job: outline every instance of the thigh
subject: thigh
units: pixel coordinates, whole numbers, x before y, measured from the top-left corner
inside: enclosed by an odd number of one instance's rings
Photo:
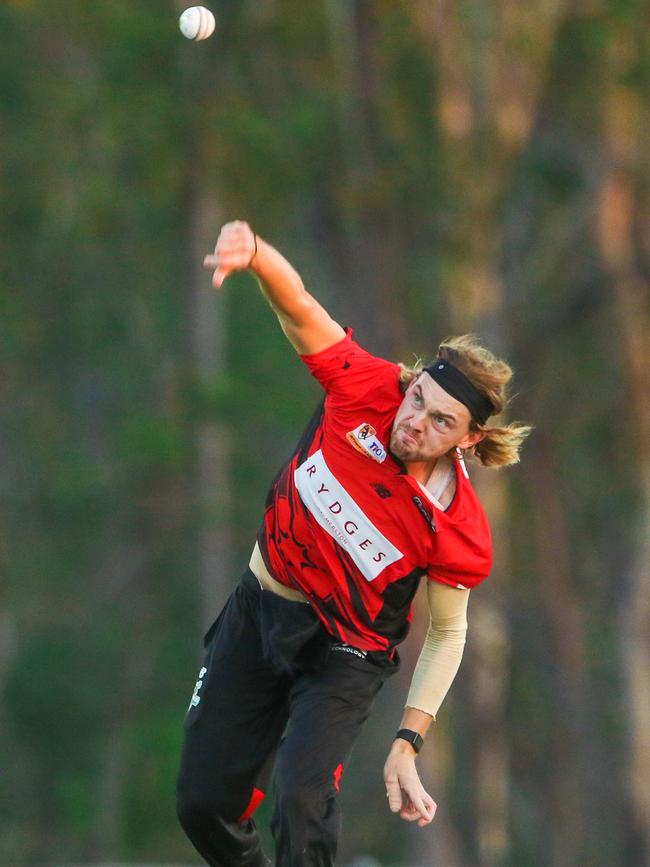
[[[205,656],[185,719],[185,735],[178,789],[197,798],[208,792],[220,793],[220,803],[227,802],[233,815],[237,816],[246,808],[252,788],[265,762],[278,743],[287,719],[288,681],[274,673],[264,660],[259,630],[258,595],[240,582],[206,637]]]
[[[344,653],[331,654],[323,670],[297,677],[290,694],[289,725],[278,754],[277,767],[279,785],[286,788],[320,790],[326,794],[338,792],[340,779],[354,743],[369,714],[376,696],[389,673],[370,662]]]

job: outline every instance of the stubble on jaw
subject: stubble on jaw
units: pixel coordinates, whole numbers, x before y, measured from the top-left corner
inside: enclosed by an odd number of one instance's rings
[[[396,430],[391,431],[389,446],[391,453],[401,461],[405,463],[422,460],[419,454],[419,446],[416,441],[412,447],[404,446],[400,440],[399,433],[404,428],[401,426]]]

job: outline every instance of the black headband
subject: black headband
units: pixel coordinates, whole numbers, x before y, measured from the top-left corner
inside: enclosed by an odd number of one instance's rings
[[[445,359],[438,358],[429,365],[423,369],[449,394],[467,407],[473,419],[482,426],[495,411],[492,401],[483,393],[478,390],[462,371]]]

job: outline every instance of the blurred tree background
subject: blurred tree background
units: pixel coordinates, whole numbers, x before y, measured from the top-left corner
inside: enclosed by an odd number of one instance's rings
[[[318,399],[318,389],[295,358],[250,277],[237,274],[217,296],[199,265],[226,219],[244,218],[294,262],[311,290],[371,351],[408,361],[414,353],[429,357],[446,334],[473,330],[515,365],[517,396],[510,416],[536,425],[520,466],[505,472],[473,471],[495,529],[497,556],[491,579],[471,595],[469,643],[460,673],[419,760],[422,774],[440,809],[432,827],[421,831],[387,814],[381,772],[425,626],[420,598],[400,680],[384,691],[343,781],[344,825],[340,863],[450,867],[643,867],[650,862],[650,415],[648,282],[650,278],[650,4],[641,0],[214,0],[218,32],[203,45],[186,42],[176,28],[182,3],[149,0],[5,0],[0,3],[0,503],[0,862],[11,866],[111,862],[199,863],[174,818],[174,782],[184,714],[200,663],[200,636],[246,564],[268,485]]]

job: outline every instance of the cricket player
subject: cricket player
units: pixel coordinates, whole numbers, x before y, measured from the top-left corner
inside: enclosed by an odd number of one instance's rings
[[[512,369],[468,336],[444,340],[433,363],[414,370],[368,354],[306,290],[300,277],[280,253],[254,233],[247,223],[236,221],[222,227],[214,253],[204,258],[217,289],[233,271],[251,269],[287,338],[326,394],[289,459],[273,481],[249,566],[205,638],[205,657],[188,711],[177,793],[179,820],[198,852],[213,867],[262,867],[270,863],[261,850],[252,814],[265,796],[270,764],[275,763],[272,824],[276,867],[327,867],[334,863],[340,826],[338,796],[351,750],[382,684],[400,667],[397,647],[407,636],[413,599],[421,579],[425,578],[431,622],[412,680],[401,721],[394,731],[383,774],[389,810],[424,827],[432,821],[437,806],[419,778],[416,756],[458,669],[465,641],[469,592],[487,577],[492,561],[489,523],[469,478],[464,454],[494,468],[516,463],[527,426],[489,426],[489,419],[505,408]]]

